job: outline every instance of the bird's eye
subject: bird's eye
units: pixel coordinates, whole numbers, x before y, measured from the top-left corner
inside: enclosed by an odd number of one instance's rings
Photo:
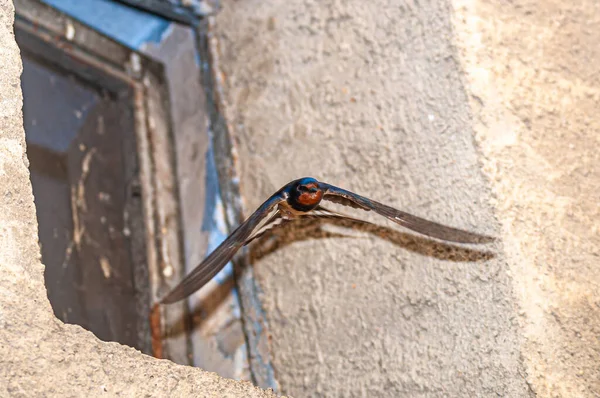
[[[300,185],[298,188],[299,191],[304,192],[308,191],[307,187],[303,185]]]

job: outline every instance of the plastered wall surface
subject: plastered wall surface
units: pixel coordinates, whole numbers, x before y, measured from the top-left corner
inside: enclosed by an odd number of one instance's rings
[[[525,342],[523,352],[532,389],[541,397],[595,397],[600,395],[600,167],[600,120],[597,115],[600,98],[600,29],[600,3],[590,0],[572,2],[556,1],[540,2],[521,0],[510,3],[460,0],[453,3],[455,27],[473,110],[476,136],[483,153],[484,170],[491,180],[507,258],[520,308],[519,317]]]
[[[488,396],[593,397],[600,393],[598,332],[600,328],[597,266],[600,258],[597,188],[599,184],[598,155],[598,6],[594,1],[504,2],[455,1],[448,3],[299,1],[262,2],[228,0],[217,20],[231,124],[237,137],[246,207],[252,211],[266,196],[292,178],[308,174],[429,218],[501,237],[492,259],[403,235],[384,239],[364,234],[294,242],[255,261],[272,334],[271,345],[278,378],[284,391],[300,396]],[[12,32],[12,2],[0,0],[0,187],[0,396],[152,395],[157,396],[273,396],[265,392],[194,369],[158,361],[118,345],[102,343],[79,327],[61,324],[53,316],[44,288],[22,125],[19,56]],[[391,226],[367,213],[366,218]]]
[[[156,360],[119,344],[101,342],[90,333],[77,326],[63,324],[54,317],[46,295],[37,239],[37,225],[26,156],[22,116],[22,96],[20,87],[21,61],[13,33],[14,8],[11,1],[0,0],[0,51],[2,62],[0,70],[0,396],[15,397],[48,396],[72,397],[79,396],[135,396],[274,397],[273,393],[260,390],[250,384],[224,379],[196,368],[178,366],[166,360]]]
[[[456,45],[451,3],[445,2],[379,1],[224,1],[224,10],[216,19],[228,106],[227,116],[237,141],[242,175],[241,185],[248,212],[254,210],[264,199],[289,180],[307,175],[344,187],[402,209],[444,223],[499,236],[501,241],[491,248],[495,256],[454,248],[410,235],[372,215],[346,211],[397,230],[383,238],[361,233],[346,237],[295,241],[254,261],[269,322],[275,370],[283,392],[299,396],[499,396],[522,397],[534,394],[526,381],[519,324],[519,304],[515,299],[513,279],[502,237],[503,229],[496,219],[489,182],[482,171],[483,163],[474,139],[472,112]]]

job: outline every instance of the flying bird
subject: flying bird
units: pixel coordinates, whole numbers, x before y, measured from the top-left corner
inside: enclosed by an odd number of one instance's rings
[[[306,177],[289,182],[270,197],[226,239],[212,252],[187,276],[160,301],[163,304],[172,304],[187,297],[199,289],[209,281],[229,262],[239,249],[260,237],[267,231],[302,217],[355,219],[339,213],[328,210],[321,205],[323,200],[367,211],[373,211],[402,226],[424,235],[446,241],[459,243],[476,244],[492,242],[495,238],[458,229],[427,220],[393,208],[347,190],[322,182],[310,177]]]

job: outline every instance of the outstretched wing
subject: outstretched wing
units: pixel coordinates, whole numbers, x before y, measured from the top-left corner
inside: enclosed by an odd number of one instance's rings
[[[276,221],[278,214],[278,204],[286,199],[281,192],[277,192],[263,204],[189,274],[161,300],[161,304],[168,304],[176,302],[187,297],[199,289],[216,275],[233,257],[239,249],[255,237],[268,223]]]
[[[374,225],[376,225],[367,221],[351,217],[345,214],[336,212],[325,208],[319,205],[319,206],[306,215],[302,216],[302,218],[326,219],[332,220],[349,220],[356,223]]]
[[[250,237],[247,238],[243,245],[244,246],[248,245],[253,241],[263,236],[267,232],[273,229],[278,228],[289,223],[293,220],[289,218],[282,218],[280,211],[274,211],[272,216],[254,230]]]
[[[396,223],[419,233],[435,238],[447,241],[461,243],[486,243],[494,241],[494,238],[487,236],[458,229],[427,220],[393,208],[349,191],[324,183],[319,183],[321,188],[325,192],[323,199],[332,202],[368,211],[372,210]]]

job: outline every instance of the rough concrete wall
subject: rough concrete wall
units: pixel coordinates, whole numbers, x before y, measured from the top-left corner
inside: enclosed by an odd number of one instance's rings
[[[310,175],[408,211],[452,225],[497,235],[501,232],[490,203],[491,195],[474,144],[471,112],[453,40],[450,5],[446,2],[336,0],[229,1],[217,20],[229,108],[227,114],[237,138],[242,176],[241,184],[248,210],[252,210],[276,189],[293,178]],[[254,263],[261,282],[271,332],[274,364],[283,392],[303,396],[529,396],[520,350],[517,311],[502,243],[492,248],[498,253],[494,259],[398,232],[385,239],[367,236],[296,241]],[[367,214],[362,216],[386,225],[382,220]]]
[[[90,333],[77,326],[63,324],[54,317],[46,295],[37,239],[37,225],[26,156],[22,116],[22,97],[19,80],[22,66],[12,30],[14,14],[12,1],[0,0],[0,51],[2,62],[0,75],[0,395],[13,397],[48,396],[155,396],[274,397],[272,393],[262,391],[248,384],[224,379],[196,368],[179,366],[165,360],[156,360],[119,344],[101,342]]]
[[[600,167],[600,120],[597,113],[600,100],[600,3],[594,0],[566,1],[557,0],[545,1],[518,0],[511,3],[463,0],[454,2],[456,30],[475,117],[477,137],[484,154],[483,163],[492,183],[506,253],[520,306],[520,318],[526,343],[523,350],[531,386],[539,397],[600,397]]]

